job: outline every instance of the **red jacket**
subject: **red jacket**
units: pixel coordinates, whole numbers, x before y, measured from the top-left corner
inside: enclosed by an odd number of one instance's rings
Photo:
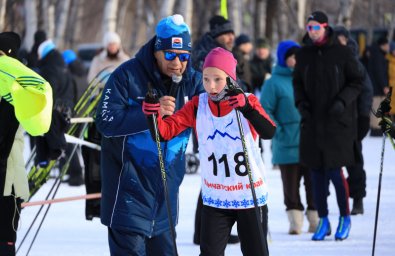
[[[160,117],[158,119],[158,127],[161,137],[165,140],[170,140],[186,129],[190,127],[194,128],[196,134],[196,116],[199,103],[199,96],[194,96],[191,101],[187,102],[181,109],[174,114],[164,119]],[[242,113],[249,122],[250,128],[254,139],[256,139],[258,135],[264,139],[269,139],[273,137],[275,130],[275,124],[262,107],[258,99],[252,93],[248,97],[248,101],[252,108],[252,109],[247,112]],[[233,110],[228,101],[221,101],[217,103],[209,99],[209,106],[212,113],[218,117],[224,116]]]

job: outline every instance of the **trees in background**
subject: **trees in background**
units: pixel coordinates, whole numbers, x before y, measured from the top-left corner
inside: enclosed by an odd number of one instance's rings
[[[49,37],[53,39],[60,49],[74,48],[81,43],[101,42],[102,36],[106,30],[118,32],[121,36],[125,49],[133,54],[140,46],[155,34],[155,26],[160,19],[174,13],[179,13],[183,15],[187,23],[191,26],[193,42],[208,30],[208,21],[214,14],[220,14],[220,0],[105,0],[0,0],[0,31],[13,30],[22,35],[24,40],[23,46],[29,50],[33,42],[33,34],[38,28],[46,31]],[[228,18],[234,23],[236,34],[244,33],[248,34],[253,38],[265,36],[274,46],[279,40],[286,39],[299,40],[304,33],[305,17],[313,10],[322,10],[327,13],[332,24],[342,24],[349,28],[364,28],[370,30],[377,27],[390,28],[395,25],[395,0],[335,0],[331,1],[321,0],[226,0]]]

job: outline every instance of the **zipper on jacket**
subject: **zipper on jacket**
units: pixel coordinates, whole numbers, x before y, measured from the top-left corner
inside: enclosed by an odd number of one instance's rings
[[[152,237],[155,224],[155,220],[152,220],[152,223],[149,237],[150,239]]]
[[[222,116],[220,114],[220,101],[216,102],[215,103],[217,107],[217,114],[218,112],[217,117],[218,117]]]

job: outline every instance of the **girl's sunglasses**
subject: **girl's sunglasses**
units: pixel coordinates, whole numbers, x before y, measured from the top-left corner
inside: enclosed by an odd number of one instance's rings
[[[307,31],[317,31],[321,29],[322,27],[326,27],[327,25],[327,23],[322,23],[324,24],[311,25],[307,25],[306,28]]]
[[[180,62],[184,62],[189,60],[190,58],[190,53],[177,53],[170,51],[164,51],[164,56],[166,60],[171,61],[173,61],[178,55]]]

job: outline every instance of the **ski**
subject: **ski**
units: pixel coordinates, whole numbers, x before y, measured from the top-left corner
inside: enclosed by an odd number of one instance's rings
[[[95,111],[97,105],[100,99],[102,90],[111,73],[106,69],[104,69],[93,79],[84,93],[78,101],[74,108],[75,115],[72,119],[76,120],[75,118],[81,120],[81,118],[93,118]],[[57,165],[58,159],[49,161],[48,166],[40,167],[33,164],[28,174],[28,180],[30,192],[30,197],[31,199],[34,195],[47,180],[49,179],[49,175],[52,169]],[[87,126],[87,123],[91,122],[91,119],[86,119],[85,122],[72,122],[71,125],[66,134],[81,141],[77,144],[82,144],[83,139],[83,135]],[[30,161],[34,161],[34,156],[29,157]],[[79,138],[75,136],[77,132],[81,134]],[[74,155],[67,155],[67,159],[71,158]],[[98,145],[89,145],[98,149]],[[32,154],[35,154],[36,150],[32,149]],[[30,162],[25,165],[29,166]],[[61,170],[65,172],[68,170]],[[81,130],[82,125],[83,129]]]

